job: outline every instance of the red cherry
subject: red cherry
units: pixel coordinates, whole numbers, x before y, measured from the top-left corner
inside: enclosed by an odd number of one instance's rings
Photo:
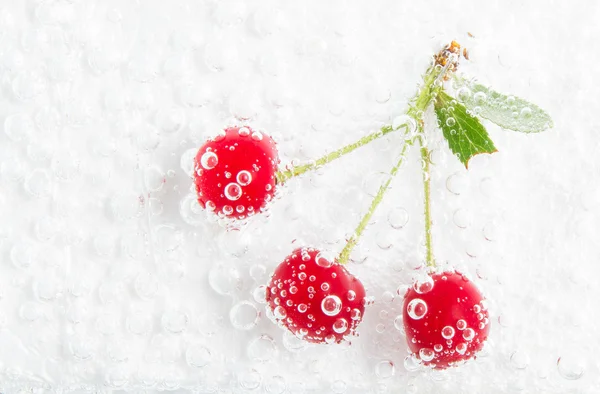
[[[204,208],[216,212],[219,216],[232,218],[243,219],[265,209],[268,202],[272,199],[276,184],[276,173],[279,160],[275,143],[270,136],[246,126],[240,127],[228,127],[214,138],[206,142],[199,150],[195,158],[195,166],[194,179],[200,205]]]
[[[488,336],[490,326],[488,313],[485,299],[474,284],[462,274],[457,272],[444,272],[427,276],[422,280],[417,280],[404,296],[403,313],[403,322],[409,347],[416,357],[426,365],[439,369],[444,369],[474,357],[477,352],[481,350]]]
[[[362,319],[365,306],[365,291],[361,282],[347,271],[345,267],[324,257],[318,250],[311,248],[297,248],[274,271],[267,288],[266,300],[273,319],[294,334],[309,342],[318,343],[338,343],[356,334],[355,329]]]

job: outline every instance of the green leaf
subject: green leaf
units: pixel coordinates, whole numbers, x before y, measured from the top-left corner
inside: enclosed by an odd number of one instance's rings
[[[438,95],[434,105],[435,111],[444,136],[448,143],[451,150],[468,169],[468,161],[475,155],[483,153],[493,153],[497,151],[485,128],[478,119],[470,114],[466,107],[443,91],[441,91]]]
[[[538,106],[520,98],[510,95],[505,95],[488,88],[484,86],[457,76],[455,76],[455,83],[457,87],[457,95],[459,100],[476,115],[489,120],[503,128],[526,133],[534,133],[543,131],[554,126],[552,120],[548,114]]]

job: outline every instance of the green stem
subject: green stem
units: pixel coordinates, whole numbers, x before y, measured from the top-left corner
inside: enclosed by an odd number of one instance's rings
[[[432,230],[431,207],[431,187],[430,164],[430,152],[422,138],[419,139],[421,155],[421,159],[423,166],[422,174],[424,190],[424,210],[425,232],[426,258],[426,265],[431,268],[436,268],[432,245]]]
[[[424,112],[441,89],[441,84],[438,83],[439,78],[447,71],[448,67],[444,68],[433,65],[427,71],[423,79],[423,86],[413,99],[406,114],[412,118],[416,123],[418,133],[409,141],[405,143],[399,160],[390,172],[390,177],[381,185],[368,210],[361,220],[358,226],[340,254],[337,260],[339,264],[344,264],[348,262],[353,249],[357,244],[359,239],[369,222],[376,209],[382,200],[385,193],[388,189],[390,183],[402,164],[407,147],[413,144],[416,138],[421,139],[423,132],[423,116]]]
[[[363,137],[357,141],[325,155],[315,161],[288,169],[283,171],[278,171],[276,174],[277,183],[282,184],[291,178],[315,169],[353,151],[358,148],[367,144],[385,135],[402,127],[402,125],[394,129],[391,125],[386,125],[379,130]]]
[[[356,245],[363,232],[366,228],[370,220],[376,209],[381,202],[393,178],[396,174],[403,163],[407,149],[410,144],[405,142],[399,159],[395,166],[391,169],[388,179],[381,185],[368,210],[361,220],[358,226],[355,230],[351,238],[347,242],[344,248],[337,259],[338,263],[343,264],[348,262],[352,251]]]

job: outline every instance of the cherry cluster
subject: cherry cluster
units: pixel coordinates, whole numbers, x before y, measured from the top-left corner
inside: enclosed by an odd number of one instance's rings
[[[338,259],[328,259],[316,248],[304,247],[293,250],[274,271],[266,288],[267,311],[270,318],[279,325],[308,342],[333,344],[349,340],[357,334],[356,330],[364,315],[367,302],[365,289],[360,280],[350,273]],[[424,278],[417,280],[404,296],[403,319],[409,348],[422,363],[442,370],[472,357],[482,348],[489,332],[489,318],[484,297],[467,277],[457,272],[433,272]],[[275,142],[265,133],[247,126],[231,126],[201,146],[196,156],[194,179],[199,202],[202,207],[224,219],[243,220],[267,209],[280,183],[277,175],[280,162]]]

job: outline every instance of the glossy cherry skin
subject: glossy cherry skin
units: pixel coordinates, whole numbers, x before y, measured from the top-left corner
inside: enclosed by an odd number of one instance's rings
[[[357,335],[355,330],[362,319],[365,307],[365,290],[361,282],[342,265],[327,259],[317,250],[312,248],[297,248],[275,270],[266,289],[266,297],[270,317],[283,327],[304,340],[314,343],[337,343],[350,339],[352,335]]]
[[[403,322],[407,340],[410,349],[423,364],[438,369],[445,369],[475,357],[477,352],[481,350],[488,337],[490,326],[486,300],[473,282],[459,272],[445,272],[430,275],[421,280],[416,281],[404,296],[403,313]]]
[[[235,219],[244,219],[266,209],[268,203],[273,197],[276,186],[276,174],[279,161],[276,145],[272,138],[263,132],[255,130],[247,126],[227,128],[215,137],[207,142],[199,149],[195,159],[194,181],[199,203],[203,208],[213,211],[220,216]]]

